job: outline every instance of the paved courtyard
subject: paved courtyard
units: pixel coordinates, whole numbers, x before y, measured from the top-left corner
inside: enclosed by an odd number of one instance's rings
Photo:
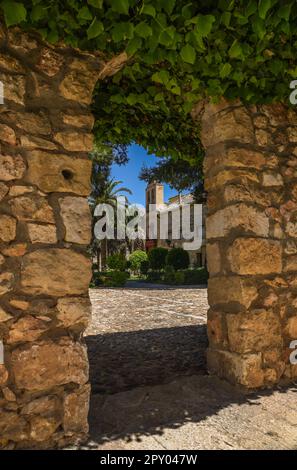
[[[93,320],[86,334],[90,360],[92,392],[89,421],[90,425],[90,441],[81,449],[116,450],[140,450],[261,449],[297,449],[297,385],[246,395],[216,378],[206,375],[205,362],[206,335],[205,328],[207,305],[206,289],[99,289],[90,291],[93,305]]]
[[[206,327],[206,317],[208,306],[206,288],[145,288],[112,289],[91,289],[90,295],[93,306],[92,321],[86,333],[90,364],[90,373],[93,392],[112,393],[127,390],[140,385],[156,385],[170,381],[179,376],[190,375],[205,373],[205,351],[207,346]]]

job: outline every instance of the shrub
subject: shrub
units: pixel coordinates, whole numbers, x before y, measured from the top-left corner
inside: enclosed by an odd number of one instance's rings
[[[126,260],[126,269],[131,269],[131,261],[130,260]]]
[[[147,254],[145,251],[141,250],[137,250],[133,252],[132,252],[129,257],[129,260],[131,264],[131,270],[135,272],[139,272],[141,267],[141,264],[142,262],[147,260],[148,258]]]
[[[147,276],[147,280],[151,282],[160,281],[161,279],[161,273],[158,271],[149,271]]]
[[[166,264],[172,266],[175,270],[186,269],[189,267],[190,261],[188,252],[182,248],[174,248],[168,252],[166,259]]]
[[[121,253],[115,253],[117,254],[110,255],[107,259],[107,265],[110,269],[118,271],[125,271],[127,262],[125,256]]]
[[[149,268],[149,261],[147,260],[143,260],[140,265],[140,270],[141,274],[146,275],[147,275]]]
[[[185,282],[185,273],[181,271],[177,271],[179,272],[175,272],[175,278],[174,283],[177,285],[183,285]]]
[[[109,287],[121,287],[125,285],[127,280],[129,276],[128,273],[121,271],[112,271],[105,277],[104,278],[104,286]]]
[[[208,273],[207,269],[203,267],[198,269],[188,270],[184,271],[184,277],[185,275],[184,283],[188,285],[203,284],[207,284],[208,277]]]
[[[165,268],[166,262],[166,258],[168,251],[166,248],[160,247],[156,247],[151,249],[148,253],[148,257],[150,268],[153,270],[160,270]]]
[[[167,266],[165,267],[164,282],[167,284],[174,284],[175,282],[175,272],[173,267],[171,266]]]

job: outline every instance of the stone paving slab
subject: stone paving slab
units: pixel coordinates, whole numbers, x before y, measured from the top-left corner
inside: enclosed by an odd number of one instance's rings
[[[245,395],[215,377],[203,376],[193,376],[180,378],[168,384],[151,387],[142,387],[105,397],[96,394],[92,398],[90,415],[91,437],[94,448],[105,450],[131,450],[138,449],[147,450],[170,449],[174,450],[229,449],[297,449],[297,387],[283,388]]]

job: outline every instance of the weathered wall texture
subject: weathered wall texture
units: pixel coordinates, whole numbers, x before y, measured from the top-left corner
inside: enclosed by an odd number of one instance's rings
[[[210,307],[208,318],[208,331],[210,346],[208,353],[208,364],[211,371],[233,382],[249,388],[268,386],[278,383],[281,379],[288,380],[297,378],[297,366],[291,365],[289,359],[291,341],[297,339],[297,121],[297,113],[280,105],[251,107],[247,108],[237,103],[231,105],[224,101],[217,105],[206,105],[202,112],[202,140],[207,152],[205,163],[206,188],[208,192],[207,249],[210,277],[208,290]]]
[[[90,261],[86,255],[86,246],[89,242],[91,233],[89,208],[86,197],[90,191],[91,163],[88,156],[93,140],[91,132],[93,121],[89,108],[93,90],[102,66],[93,56],[85,55],[60,47],[52,48],[38,42],[35,38],[13,30],[7,33],[0,29],[0,79],[4,84],[5,104],[0,106],[0,338],[5,346],[4,365],[0,365],[0,447],[12,448],[61,446],[85,435],[88,430],[87,419],[89,396],[87,351],[81,337],[90,316],[88,289],[91,274]]]

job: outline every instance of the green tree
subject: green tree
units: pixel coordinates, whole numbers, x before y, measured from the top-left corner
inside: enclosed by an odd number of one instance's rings
[[[148,258],[151,270],[160,270],[165,268],[166,262],[166,258],[168,251],[166,248],[160,247],[156,247],[151,249],[148,253]]]
[[[148,257],[146,252],[141,250],[136,250],[130,254],[129,258],[131,269],[134,272],[140,272],[141,266],[143,262],[147,261]]]
[[[171,266],[176,270],[182,269],[186,269],[189,267],[190,261],[189,255],[187,251],[182,248],[174,248],[169,251],[168,252],[166,259],[166,265]]]
[[[107,265],[109,269],[120,271],[125,271],[126,267],[127,264],[126,259],[123,253],[116,253],[107,257]]]
[[[106,182],[100,190],[96,194],[97,186],[95,186],[89,199],[89,202],[93,212],[98,204],[108,204],[114,207],[116,207],[117,197],[121,196],[125,193],[132,194],[131,190],[125,187],[118,187],[123,181],[116,181],[112,179]],[[93,234],[93,239],[92,243],[95,248],[97,252],[97,256],[98,270],[100,271],[106,267],[106,261],[108,254],[108,245],[109,241],[106,238],[102,240],[98,241]],[[95,222],[94,215],[92,220]]]

